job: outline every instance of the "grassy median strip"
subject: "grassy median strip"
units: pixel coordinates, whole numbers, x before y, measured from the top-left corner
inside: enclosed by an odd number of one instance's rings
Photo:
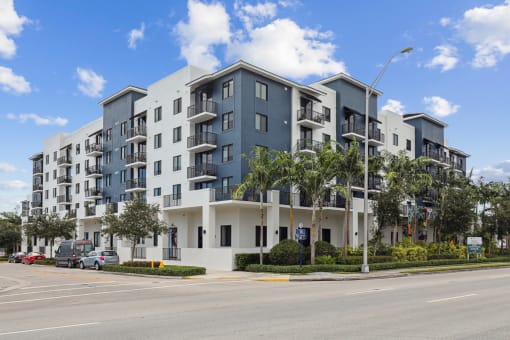
[[[441,267],[433,267],[418,269],[414,269],[402,271],[402,273],[414,274],[421,273],[431,273],[436,272],[453,271],[466,270],[477,269],[490,268],[505,267],[509,267],[510,263],[484,263],[468,265],[445,266]]]
[[[156,268],[146,267],[134,267],[122,265],[105,265],[103,268],[104,271],[113,272],[131,273],[148,275],[171,276],[180,276],[182,277],[187,276],[202,275],[206,273],[206,269],[202,267],[188,266],[165,266],[161,268],[155,267]]]

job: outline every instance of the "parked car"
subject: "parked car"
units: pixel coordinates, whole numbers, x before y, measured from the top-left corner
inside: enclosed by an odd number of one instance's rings
[[[26,253],[24,252],[17,252],[9,255],[8,260],[9,263],[21,263],[23,259],[26,255]]]
[[[105,264],[119,264],[119,258],[116,252],[112,250],[98,250],[89,252],[86,256],[82,256],[79,262],[80,269],[90,268],[92,267],[99,271]]]
[[[61,265],[66,266],[69,268],[72,268],[78,265],[81,258],[94,249],[94,245],[92,240],[63,240],[58,248],[55,252],[55,264],[57,267]]]
[[[46,258],[44,254],[37,252],[30,252],[22,259],[22,263],[31,265],[32,264],[37,260],[45,260]]]

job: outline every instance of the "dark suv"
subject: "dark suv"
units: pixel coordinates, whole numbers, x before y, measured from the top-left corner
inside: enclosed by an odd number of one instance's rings
[[[76,267],[79,263],[82,256],[84,256],[94,249],[94,246],[92,240],[63,240],[58,248],[55,252],[55,266],[67,266],[68,268],[72,268]]]

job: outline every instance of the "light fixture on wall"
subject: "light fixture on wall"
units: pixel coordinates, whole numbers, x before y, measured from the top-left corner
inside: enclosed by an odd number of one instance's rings
[[[203,233],[204,234],[206,234],[206,230],[204,228]]]
[[[278,235],[278,230],[275,230],[275,234]]]

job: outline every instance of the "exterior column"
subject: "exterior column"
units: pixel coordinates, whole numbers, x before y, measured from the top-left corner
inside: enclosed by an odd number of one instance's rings
[[[219,238],[221,237],[220,230],[216,230],[216,208],[208,204],[204,204],[202,208],[202,226],[205,233],[203,236],[203,248],[216,248],[219,244]],[[218,242],[215,241],[218,237]]]
[[[279,229],[279,219],[280,221],[279,214],[279,194],[280,192],[276,190],[271,190],[273,191],[268,191],[268,201],[266,222],[267,226],[267,249],[271,249],[274,245],[278,243],[279,237],[277,233]]]

